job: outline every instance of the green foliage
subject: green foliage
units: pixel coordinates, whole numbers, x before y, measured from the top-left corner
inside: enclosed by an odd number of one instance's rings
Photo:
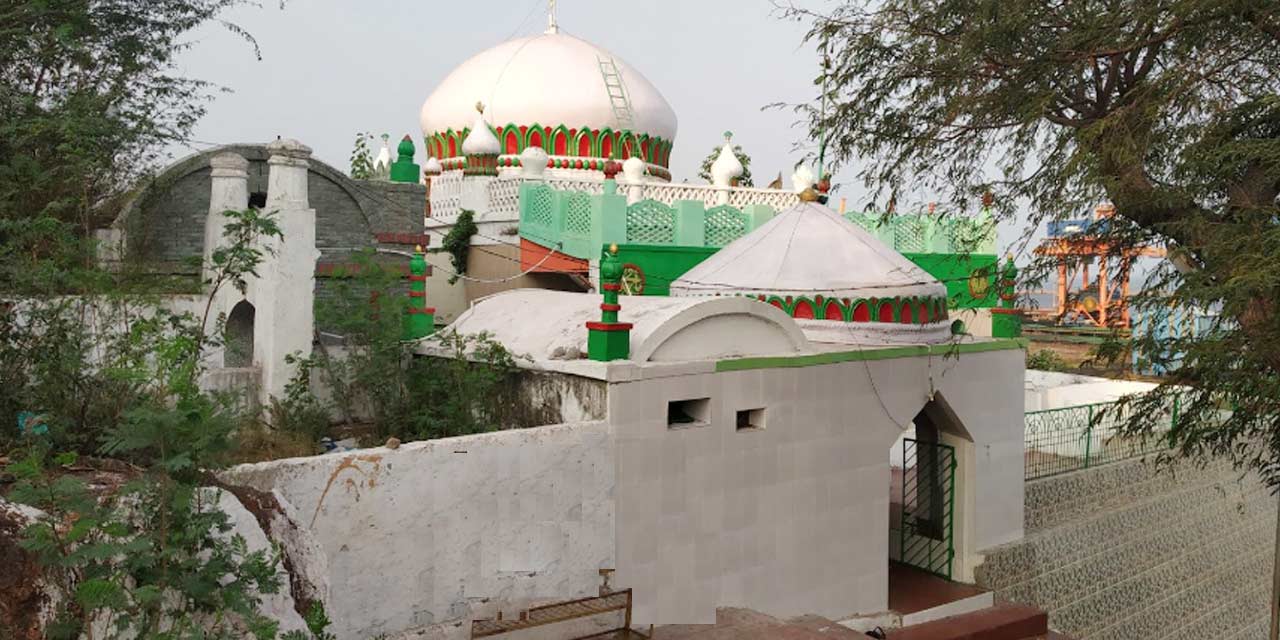
[[[242,627],[258,639],[275,638],[276,625],[256,611],[258,593],[274,593],[280,588],[275,569],[278,559],[265,551],[248,551],[244,539],[231,533],[229,519],[216,505],[216,494],[176,479],[158,468],[102,501],[81,479],[60,472],[76,460],[67,454],[50,461],[46,448],[34,447],[29,456],[8,468],[18,478],[9,498],[41,509],[48,515],[25,529],[21,547],[34,554],[47,569],[47,576],[62,595],[47,637],[73,640],[91,625],[102,625],[105,638],[243,638]]]
[[[373,139],[373,134],[366,132],[358,132],[353,145],[353,150],[350,156],[350,176],[355,179],[361,179],[366,180],[374,177],[373,156],[368,143]]]
[[[1042,349],[1032,353],[1028,351],[1025,365],[1027,369],[1059,372],[1068,370],[1070,368],[1067,362],[1056,352],[1050,349]]]
[[[322,348],[305,361],[291,388],[299,393],[291,406],[324,407],[309,391],[313,379],[329,390],[332,406],[347,424],[369,419],[378,438],[427,439],[493,430],[505,425],[504,403],[497,401],[516,369],[515,358],[503,346],[486,335],[464,336],[447,334],[440,339],[452,358],[415,358],[410,344],[401,341],[404,314],[407,303],[402,272],[381,262],[371,251],[353,255],[351,272],[331,281],[332,294],[317,301],[316,322],[328,333],[342,337],[340,349]]]
[[[247,41],[257,50],[252,37],[235,25],[219,18],[226,10],[246,3],[241,0],[121,0],[113,2],[31,2],[7,4],[0,17],[0,120],[0,220],[51,218],[75,226],[79,238],[115,214],[131,186],[154,166],[165,145],[186,139],[197,120],[204,114],[209,84],[177,75],[176,55],[190,46],[190,31],[213,20]]]
[[[742,149],[740,145],[734,145],[733,150],[735,155],[743,167],[743,173],[738,179],[738,186],[747,187],[754,187],[753,179],[751,174],[750,167],[751,158]],[[700,166],[699,177],[710,183],[712,182],[711,168],[720,153],[722,146],[717,146],[712,151],[704,160]]]
[[[0,319],[1,422],[14,426],[19,411],[35,412],[49,428],[48,435],[4,429],[1,444],[25,453],[8,470],[18,480],[7,498],[40,508],[46,515],[23,531],[22,546],[38,558],[58,592],[56,621],[46,632],[50,638],[80,638],[93,626],[105,638],[275,638],[275,623],[257,613],[258,597],[278,590],[275,552],[247,550],[244,540],[234,535],[210,488],[210,471],[225,464],[235,427],[243,422],[242,401],[234,394],[209,395],[198,388],[209,348],[217,344],[217,331],[208,326],[213,297],[227,284],[242,290],[280,233],[269,213],[227,211],[226,246],[214,253],[206,267],[208,294],[203,316],[171,310],[155,298],[110,290],[110,279],[98,295],[26,298],[3,310]],[[101,453],[130,464],[135,476],[116,492],[92,489],[70,469],[82,454]],[[66,278],[92,280],[89,276],[67,269]]]
[[[1280,5],[1268,0],[1177,0],[1074,3],[889,0],[873,4],[842,2],[828,16],[793,7],[785,15],[814,21],[808,38],[826,52],[827,63],[814,84],[827,92],[797,110],[837,162],[864,161],[860,175],[876,192],[893,196],[910,189],[939,192],[962,210],[985,191],[993,192],[997,210],[1007,218],[1025,204],[1034,228],[1050,216],[1073,218],[1104,197],[1116,205],[1117,217],[1092,229],[1119,264],[1125,250],[1151,244],[1167,246],[1171,259],[1155,270],[1134,302],[1135,311],[1220,310],[1219,321],[1207,331],[1135,337],[1132,347],[1141,360],[1169,365],[1169,375],[1155,392],[1130,400],[1125,428],[1131,435],[1149,434],[1155,425],[1144,417],[1183,394],[1180,419],[1170,434],[1176,451],[1191,456],[1223,455],[1280,485],[1280,296],[1280,118]],[[1022,273],[1032,288],[1057,270],[1050,256]]]
[[[442,242],[442,247],[450,255],[453,273],[449,280],[450,285],[456,283],[459,277],[466,274],[471,238],[478,232],[478,228],[474,221],[474,211],[464,209],[458,215],[453,226]]]
[[[418,435],[429,437],[448,437],[490,431],[501,428],[506,422],[511,403],[502,401],[506,386],[517,367],[515,356],[487,333],[464,335],[448,330],[437,335],[445,353],[445,357],[414,360],[414,373],[429,383],[421,389],[428,406],[413,422],[421,426]]]

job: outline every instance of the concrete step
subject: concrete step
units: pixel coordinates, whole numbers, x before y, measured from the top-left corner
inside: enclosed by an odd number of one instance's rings
[[[1034,607],[1009,603],[1004,603],[981,610],[887,631],[888,640],[1025,640],[1044,637],[1049,634],[1047,613]]]

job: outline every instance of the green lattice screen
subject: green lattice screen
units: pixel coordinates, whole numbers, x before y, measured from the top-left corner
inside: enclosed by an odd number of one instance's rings
[[[565,228],[565,233],[580,236],[589,235],[591,230],[591,200],[590,195],[584,192],[573,192],[569,195],[566,209]]]
[[[526,222],[548,229],[552,227],[554,222],[554,191],[549,187],[542,184],[532,189],[529,206],[526,212]]]
[[[674,222],[675,216],[673,208],[655,200],[643,200],[628,206],[627,212],[627,241],[633,243],[656,244],[673,244],[675,236]]]
[[[738,209],[728,205],[720,205],[707,210],[705,214],[705,246],[724,246],[745,235],[749,226],[747,215]]]

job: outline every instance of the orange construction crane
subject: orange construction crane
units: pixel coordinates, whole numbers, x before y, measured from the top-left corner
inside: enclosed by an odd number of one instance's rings
[[[1165,257],[1165,249],[1161,247],[1142,246],[1116,250],[1103,239],[1088,233],[1090,224],[1087,219],[1049,222],[1049,236],[1035,251],[1036,255],[1058,257],[1056,301],[1053,317],[1060,324],[1088,324],[1100,327],[1130,328],[1130,318],[1128,305],[1130,274],[1134,261],[1139,257]],[[1095,220],[1105,220],[1115,215],[1115,205],[1103,204],[1095,208]],[[1098,267],[1096,278],[1091,278],[1090,265],[1096,261]]]

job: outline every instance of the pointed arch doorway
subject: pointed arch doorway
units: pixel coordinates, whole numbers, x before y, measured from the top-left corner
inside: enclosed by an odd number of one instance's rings
[[[937,395],[920,410],[912,421],[913,429],[904,434],[896,446],[899,450],[891,453],[893,483],[890,502],[890,559],[931,573],[950,580],[955,569],[956,541],[955,529],[957,502],[956,476],[959,463],[956,447],[946,441],[972,440],[941,396]]]

